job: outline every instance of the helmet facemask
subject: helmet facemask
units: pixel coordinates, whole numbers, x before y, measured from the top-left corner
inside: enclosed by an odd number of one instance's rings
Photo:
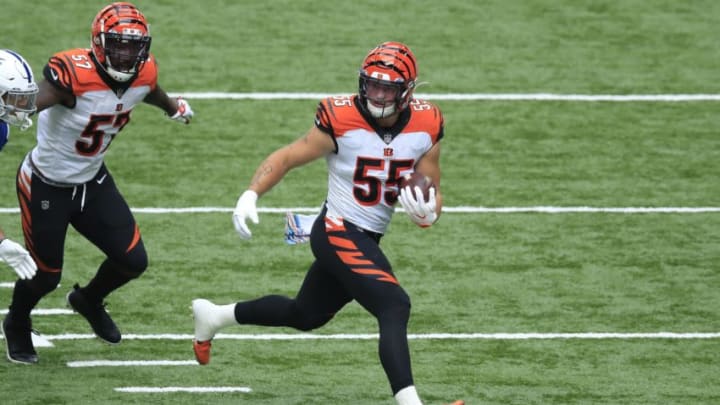
[[[21,130],[25,130],[32,125],[32,121],[30,117],[36,110],[36,105],[35,103],[38,92],[38,87],[34,80],[33,74],[29,65],[22,57],[14,52],[5,50],[0,50],[0,120],[4,121],[12,125],[19,126]]]
[[[363,105],[373,118],[384,118],[392,115],[397,111],[403,110],[407,105],[406,99],[410,91],[406,87],[404,83],[394,83],[369,77],[361,72],[360,77],[360,97],[363,101]]]
[[[149,27],[143,14],[132,4],[125,2],[117,2],[107,6],[97,14],[93,22],[91,43],[94,56],[111,78],[119,82],[125,82],[130,80],[138,74],[144,63],[149,57],[151,38],[149,32]]]
[[[359,73],[359,96],[361,105],[373,118],[384,118],[403,111],[409,106],[416,83],[417,71],[414,57],[409,48],[403,44],[396,42],[385,42],[370,51],[364,61]]]
[[[148,58],[151,41],[150,36],[120,34],[108,32],[99,34],[99,39],[105,55],[104,67],[110,76],[117,81],[124,82],[129,80],[137,74],[141,67]]]
[[[12,125],[19,126],[21,130],[25,130],[33,125],[30,117],[36,110],[35,101],[39,90],[36,88],[32,91],[23,92],[19,91],[9,91],[3,94],[0,100],[0,119]]]

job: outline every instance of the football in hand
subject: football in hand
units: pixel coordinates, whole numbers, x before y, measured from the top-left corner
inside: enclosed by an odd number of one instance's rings
[[[420,200],[415,192],[415,187],[419,187],[422,192],[422,200],[428,203],[429,197],[429,189],[435,186],[431,178],[427,176],[421,174],[417,172],[412,172],[400,178],[399,183],[399,189],[401,190],[405,188],[406,186],[410,186],[414,196],[416,200]]]

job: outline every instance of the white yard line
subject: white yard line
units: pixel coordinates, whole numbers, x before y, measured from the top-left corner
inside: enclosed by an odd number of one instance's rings
[[[170,386],[168,387],[120,387],[114,388],[115,391],[129,393],[174,393],[178,392],[193,393],[231,393],[233,392],[248,393],[252,392],[251,388],[247,387],[176,387]]]
[[[73,368],[96,367],[111,367],[134,366],[185,366],[190,365],[194,366],[199,364],[194,360],[128,360],[124,361],[104,360],[89,360],[87,361],[73,361],[67,362],[67,366]]]
[[[575,213],[607,213],[630,214],[655,213],[668,213],[672,214],[683,213],[720,213],[720,207],[606,207],[570,206],[566,207],[550,206],[502,207],[459,206],[453,207],[443,207],[443,213]],[[163,207],[137,207],[131,208],[134,213],[159,214],[182,213],[229,213],[233,211],[233,207],[181,207],[177,208]],[[284,214],[288,211],[298,213],[316,213],[320,211],[320,207],[281,207],[277,208],[267,207],[258,207],[257,211],[261,213],[277,213]],[[0,214],[19,214],[19,208],[0,208]],[[396,208],[396,212],[403,212],[402,208]]]
[[[414,340],[558,340],[581,339],[667,339],[671,340],[686,339],[704,340],[709,339],[720,339],[720,332],[581,332],[559,333],[552,332],[546,333],[535,332],[517,333],[504,333],[441,333],[409,334],[407,339]],[[290,334],[222,334],[215,335],[214,340],[249,340],[262,341],[277,340],[286,341],[309,340],[378,340],[378,335],[373,333],[363,334],[308,334],[304,333]],[[193,334],[123,334],[123,340],[193,340]],[[59,334],[55,335],[42,335],[42,337],[50,341],[96,339],[95,334]]]
[[[31,336],[32,341],[34,346],[37,347],[54,347],[54,344],[48,340],[46,338],[35,331],[32,331]]]
[[[709,101],[720,101],[720,94],[632,94],[622,95],[600,94],[567,94],[545,93],[470,93],[440,94],[418,93],[414,96],[419,99],[434,100],[463,101],[561,101],[584,102],[674,102]],[[173,97],[181,96],[188,99],[265,100],[319,100],[327,97],[347,94],[340,93],[290,92],[267,92],[245,93],[210,92],[188,92],[184,93],[168,93]]]
[[[75,312],[70,309],[58,308],[40,309],[36,308],[31,311],[31,315],[70,315]],[[0,315],[7,315],[9,309],[0,309]]]

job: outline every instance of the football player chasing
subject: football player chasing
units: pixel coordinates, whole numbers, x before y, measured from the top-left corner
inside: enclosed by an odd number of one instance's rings
[[[380,248],[379,243],[389,224],[400,191],[403,207],[418,226],[429,227],[437,221],[442,205],[440,190],[432,189],[430,201],[416,200],[409,189],[398,190],[397,181],[406,173],[416,171],[431,177],[436,186],[440,185],[440,141],[443,137],[443,117],[438,107],[426,101],[413,99],[417,76],[416,60],[409,47],[397,42],[385,42],[371,50],[364,60],[359,75],[359,94],[351,96],[328,97],[319,103],[313,127],[301,138],[269,155],[257,169],[246,191],[240,196],[232,216],[236,231],[244,240],[252,236],[246,220],[258,223],[256,200],[278,183],[292,169],[324,157],[328,167],[328,195],[311,231],[310,242],[314,259],[295,298],[273,295],[227,305],[217,305],[205,299],[193,300],[195,337],[193,345],[197,361],[206,365],[210,360],[211,340],[221,328],[239,324],[291,327],[303,331],[313,330],[324,325],[349,302],[355,300],[377,319],[379,327],[379,355],[394,397],[400,405],[421,404],[413,379],[407,336],[407,326],[410,314],[410,299],[395,275],[389,261]]]
[[[131,111],[143,101],[159,108],[171,119],[187,125],[194,114],[186,100],[170,98],[157,82],[157,64],[150,51],[151,37],[146,17],[131,3],[117,2],[104,7],[92,21],[91,49],[78,48],[59,52],[52,56],[44,68],[37,99],[38,122],[37,143],[20,165],[16,183],[25,239],[38,268],[37,274],[30,280],[19,279],[15,285],[9,312],[3,322],[8,359],[14,363],[33,364],[39,360],[31,339],[31,311],[41,298],[58,287],[63,269],[65,236],[69,225],[100,249],[106,257],[89,283],[81,288],[77,284],[67,295],[68,304],[85,318],[98,338],[112,344],[121,342],[121,332],[104,308],[103,300],[111,293],[142,274],[148,265],[147,254],[135,219],[104,161],[105,154],[112,141],[131,119]]]
[[[27,130],[33,124],[29,116],[35,112],[35,102],[38,90],[31,67],[22,56],[12,50],[0,50],[0,150],[2,150],[9,138],[11,125],[19,127],[22,131]],[[5,263],[12,267],[20,279],[31,279],[36,273],[37,267],[29,253],[22,245],[7,238],[4,232],[0,228],[0,261]]]

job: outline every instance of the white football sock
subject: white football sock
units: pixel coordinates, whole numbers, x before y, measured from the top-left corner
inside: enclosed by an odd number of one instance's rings
[[[235,303],[231,304],[223,305],[218,305],[216,309],[217,322],[220,329],[228,326],[237,325],[238,323],[235,317],[235,308],[236,304]]]
[[[412,385],[402,389],[395,394],[395,398],[398,405],[423,405],[418,395],[415,387]]]
[[[221,305],[216,305],[209,301],[204,299],[193,300],[193,311],[195,322],[195,339],[199,341],[206,341],[212,339],[217,331],[224,327],[237,324],[234,314],[235,304]]]

